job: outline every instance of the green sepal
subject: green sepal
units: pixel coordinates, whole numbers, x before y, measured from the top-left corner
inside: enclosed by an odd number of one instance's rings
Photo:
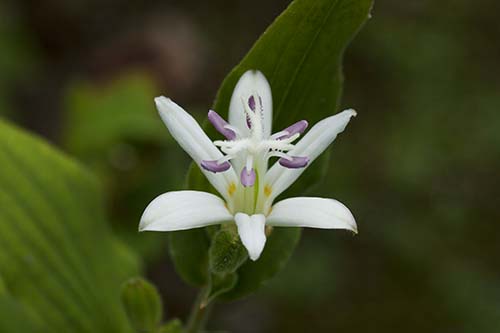
[[[236,230],[236,228],[222,228],[213,237],[211,246],[209,250],[209,263],[210,271],[215,274],[226,274],[235,272],[247,259],[248,255],[247,251],[241,242]]]

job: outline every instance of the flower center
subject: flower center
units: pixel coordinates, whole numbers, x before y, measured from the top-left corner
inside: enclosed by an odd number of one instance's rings
[[[247,97],[241,96],[248,131],[231,126],[218,114],[214,111],[210,110],[207,117],[216,130],[224,136],[227,140],[217,140],[213,142],[225,155],[217,160],[205,160],[201,161],[201,167],[214,173],[227,171],[231,166],[240,172],[240,182],[245,187],[254,186],[258,173],[262,177],[267,170],[268,158],[279,157],[278,163],[285,168],[301,168],[306,167],[310,159],[306,156],[292,156],[287,153],[294,148],[293,142],[304,132],[308,125],[307,121],[302,120],[270,136],[265,137],[263,119],[264,111],[261,97],[255,93]]]

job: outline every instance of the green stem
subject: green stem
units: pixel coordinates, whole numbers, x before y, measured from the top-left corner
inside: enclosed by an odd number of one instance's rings
[[[206,297],[207,289],[203,287],[200,291],[192,308],[186,328],[185,333],[199,333],[203,329],[205,325],[210,311],[213,303],[208,304],[204,304]]]

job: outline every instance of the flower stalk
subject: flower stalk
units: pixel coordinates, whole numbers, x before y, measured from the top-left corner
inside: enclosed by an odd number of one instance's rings
[[[208,319],[209,314],[213,306],[213,302],[206,303],[208,288],[202,288],[199,292],[193,305],[191,310],[187,324],[185,329],[185,333],[196,333],[201,332],[204,328]]]

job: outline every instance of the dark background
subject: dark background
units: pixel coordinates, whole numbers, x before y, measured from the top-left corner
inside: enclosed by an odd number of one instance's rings
[[[208,328],[239,332],[498,332],[500,328],[500,269],[498,264],[500,221],[500,44],[499,1],[410,1],[388,0],[375,3],[373,16],[346,52],[344,64],[345,80],[343,106],[356,108],[358,116],[335,142],[328,177],[318,193],[344,201],[357,218],[360,234],[355,237],[340,231],[304,230],[301,242],[285,270],[256,295],[235,303],[216,306]],[[181,187],[189,159],[173,141],[157,116],[152,97],[165,93],[202,120],[223,78],[277,15],[286,8],[288,1],[150,1],[95,0],[4,1],[0,3],[0,114],[43,136],[93,169],[108,191],[109,216],[114,229],[144,258],[144,271],[162,292],[168,318],[186,316],[196,291],[178,278],[167,255],[166,234],[136,234],[137,226],[143,208],[156,194]]]

